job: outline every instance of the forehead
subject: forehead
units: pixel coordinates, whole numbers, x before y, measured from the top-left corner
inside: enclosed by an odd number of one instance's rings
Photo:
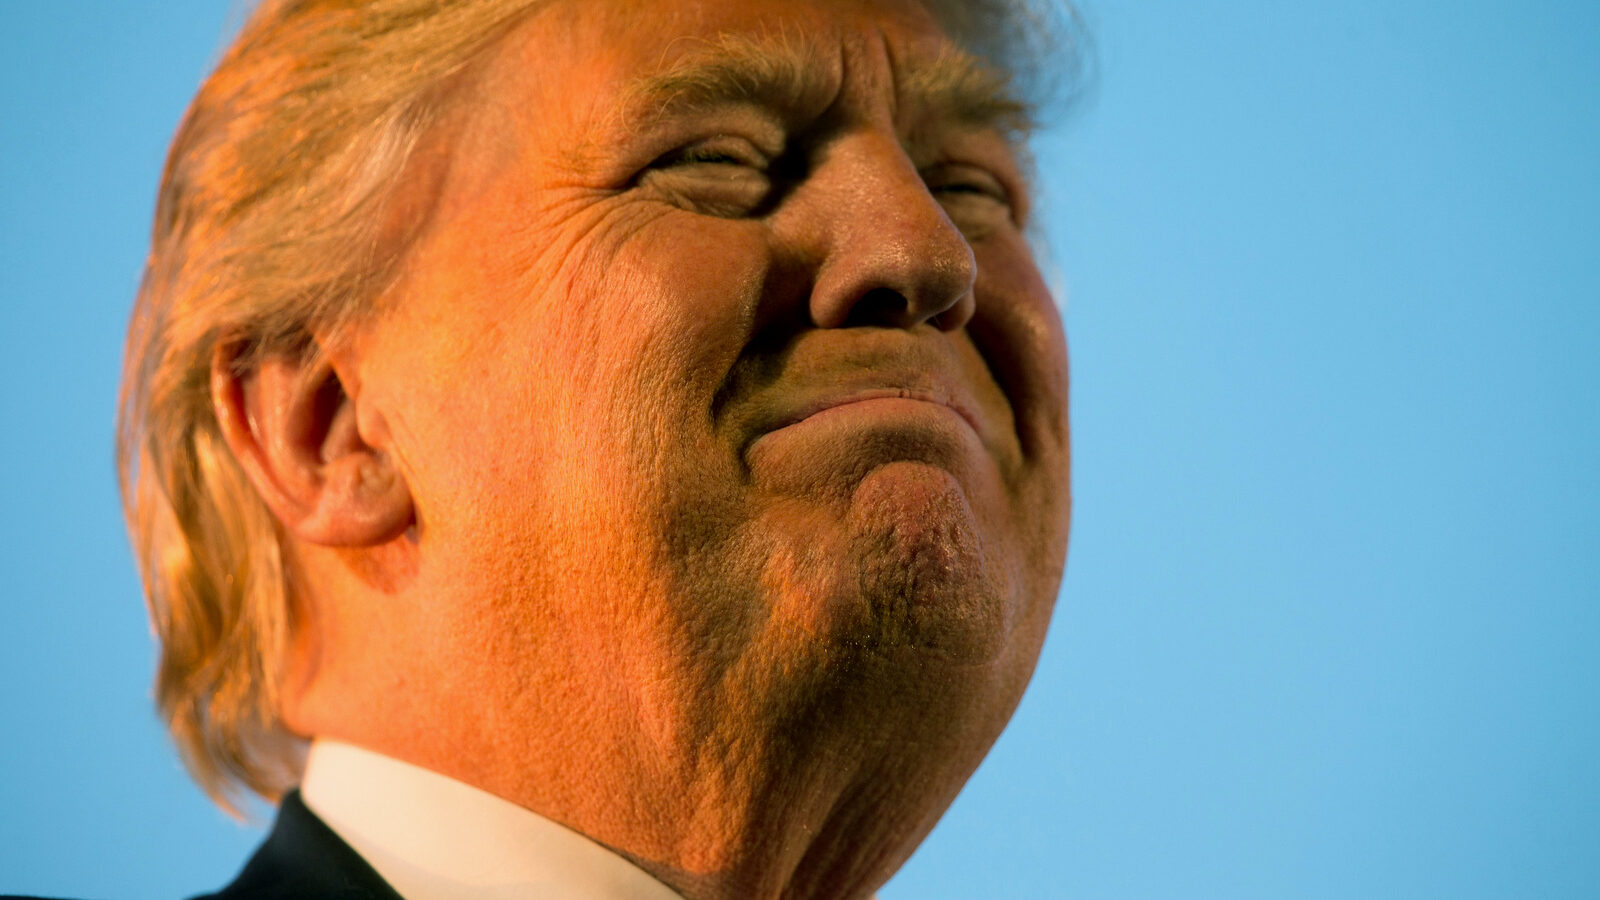
[[[950,40],[924,4],[911,0],[587,0],[544,5],[510,38],[497,67],[503,89],[512,95],[530,87],[543,98],[537,115],[556,119],[606,121],[626,127],[647,126],[657,119],[733,103],[757,103],[802,114],[817,112],[851,92],[883,98],[899,115],[966,125],[994,126],[1014,136],[1028,130],[1030,110],[1011,93],[1007,77]]]

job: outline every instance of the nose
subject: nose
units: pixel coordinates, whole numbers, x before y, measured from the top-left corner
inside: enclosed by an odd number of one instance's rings
[[[818,328],[837,328],[867,325],[907,329],[929,322],[945,332],[963,328],[974,314],[976,263],[971,246],[928,188],[896,139],[863,136],[849,147],[840,147],[830,162],[829,189],[816,212],[825,218],[826,247],[810,302],[810,318]]]

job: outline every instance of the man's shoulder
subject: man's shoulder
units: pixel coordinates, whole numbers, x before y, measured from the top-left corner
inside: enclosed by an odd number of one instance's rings
[[[354,850],[304,805],[296,792],[288,793],[281,804],[272,831],[231,884],[214,893],[197,896],[191,900],[358,900],[403,900]],[[0,900],[48,900],[21,895],[0,895]]]

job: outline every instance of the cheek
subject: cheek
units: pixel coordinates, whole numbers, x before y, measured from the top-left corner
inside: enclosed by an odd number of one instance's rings
[[[617,355],[605,383],[574,387],[574,429],[590,436],[581,446],[586,470],[576,474],[590,497],[603,497],[606,538],[620,540],[619,552],[637,555],[643,546],[663,571],[680,571],[685,560],[726,539],[748,513],[738,452],[717,431],[714,406],[733,368],[749,342],[772,258],[760,226],[673,212],[633,234],[574,296],[601,297],[618,311],[612,321],[601,323],[598,339]]]
[[[757,223],[722,220],[651,206],[633,228],[616,216],[617,225],[592,231],[596,238],[569,254],[554,279],[548,318],[530,323],[523,342],[540,344],[548,367],[561,374],[551,387],[558,393],[551,412],[560,422],[556,439],[565,443],[584,488],[647,516],[666,506],[671,497],[728,488],[738,482],[737,456],[718,441],[713,414],[718,394],[749,340],[772,258],[763,229]]]
[[[714,219],[638,203],[604,211],[584,222],[565,222],[544,251],[514,272],[504,271],[504,260],[517,254],[479,246],[485,265],[462,267],[482,274],[469,292],[466,314],[475,319],[469,356],[455,370],[481,379],[452,389],[471,394],[459,418],[478,421],[478,438],[467,438],[473,428],[456,428],[456,443],[469,472],[491,476],[480,487],[500,505],[543,504],[562,522],[580,518],[605,533],[587,536],[603,543],[648,523],[670,494],[703,493],[732,473],[733,454],[716,445],[711,404],[748,339],[771,258],[759,224]]]
[[[1064,464],[1067,444],[1067,405],[1068,375],[1066,343],[1060,312],[1037,268],[1030,250],[1020,236],[978,247],[977,311],[968,332],[1012,406],[1019,439],[1026,459],[1034,463]]]
[[[1042,278],[1025,243],[1019,239],[986,249],[980,257],[980,308],[988,307],[971,328],[973,338],[1013,405],[1018,436],[1024,452],[1024,464],[1013,487],[1013,519],[1028,525],[1018,533],[1021,558],[1027,561],[1028,592],[1041,601],[1034,610],[1037,628],[1043,629],[1062,571],[1071,517],[1068,353],[1061,313]]]
[[[724,220],[673,211],[629,235],[625,243],[603,256],[604,263],[592,281],[573,292],[580,297],[601,297],[616,310],[611,322],[603,323],[604,339],[625,356],[626,371],[618,378],[642,400],[662,404],[670,416],[688,416],[697,424],[710,422],[711,403],[750,338],[772,257],[763,229],[755,223]],[[615,399],[626,403],[624,392]]]

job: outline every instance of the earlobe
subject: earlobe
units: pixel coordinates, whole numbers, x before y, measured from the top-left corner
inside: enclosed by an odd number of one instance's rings
[[[333,365],[321,354],[275,355],[241,368],[238,345],[223,345],[213,354],[210,383],[213,406],[225,441],[267,506],[289,533],[306,542],[326,546],[375,546],[401,536],[414,521],[413,503],[408,486],[395,461],[381,412],[360,408],[360,398],[347,389]]]

